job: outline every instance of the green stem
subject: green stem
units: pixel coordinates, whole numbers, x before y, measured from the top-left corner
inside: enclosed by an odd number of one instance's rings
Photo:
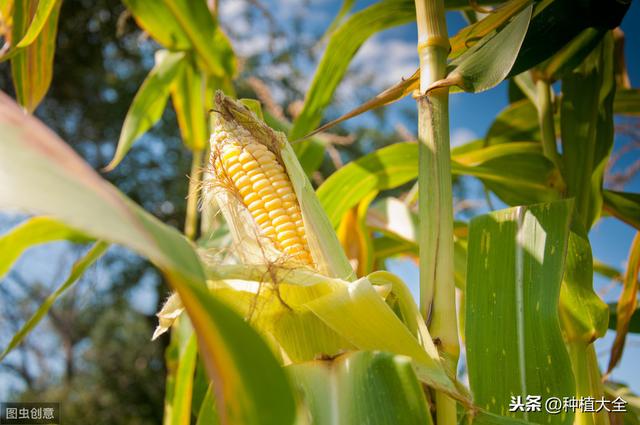
[[[536,83],[538,106],[537,104],[539,121],[541,133],[543,151],[544,155],[554,163],[559,170],[560,168],[560,157],[557,151],[555,128],[552,97],[552,89],[548,81],[540,79]]]
[[[445,90],[422,97],[418,100],[419,114],[419,193],[418,200],[420,220],[419,248],[420,258],[421,313],[430,323],[429,328],[433,339],[437,338],[443,351],[451,356],[456,363],[459,350],[456,320],[454,273],[453,258],[453,201],[452,196],[448,125],[448,94]]]
[[[186,213],[185,224],[185,228],[184,232],[187,238],[194,240],[197,234],[198,214],[198,206],[202,177],[202,170],[203,150],[194,150],[193,154],[189,182]]]
[[[421,315],[430,322],[429,329],[451,375],[455,377],[459,352],[455,298],[453,255],[453,208],[449,137],[448,88],[427,91],[431,84],[446,77],[447,56],[450,48],[447,32],[443,0],[415,0],[418,32],[418,51],[420,59],[420,96],[417,101],[419,114],[418,132],[419,148],[419,192],[418,203],[420,219],[419,250],[421,306]],[[457,424],[456,401],[442,393],[436,392],[436,416],[438,425]]]
[[[601,375],[593,343],[586,343],[582,341],[572,341],[567,344],[576,383],[576,391],[575,396],[577,400],[586,397],[592,397],[598,400],[605,394],[601,380]],[[609,417],[605,409],[598,412],[582,412],[579,408],[575,414],[574,425],[609,425]]]
[[[170,344],[165,350],[165,358],[167,365],[166,387],[164,405],[163,425],[170,425],[175,423],[175,418],[172,417],[177,370],[180,364],[180,359],[179,354],[186,345],[188,339],[183,336],[185,332],[193,332],[187,327],[190,327],[184,315],[172,325],[171,338]],[[192,152],[192,162],[190,171],[188,192],[184,233],[187,238],[194,240],[197,234],[198,214],[198,205],[202,174],[202,162],[204,154],[204,150],[196,150]]]

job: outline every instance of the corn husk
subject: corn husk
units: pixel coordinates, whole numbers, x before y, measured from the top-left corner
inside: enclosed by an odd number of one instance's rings
[[[285,168],[299,202],[308,243],[316,270],[326,276],[338,278],[349,281],[354,279],[355,275],[341,247],[331,224],[320,204],[310,183],[285,135],[272,129],[261,120],[245,105],[217,92],[212,120],[212,126],[224,128],[231,126],[239,126],[248,131],[258,142],[263,144],[272,152]],[[235,251],[243,264],[280,264],[284,262],[282,253],[278,251],[269,239],[260,235],[260,231],[247,209],[232,188],[218,181],[206,186],[213,192],[222,213],[229,224],[235,243]],[[216,148],[215,141],[212,136],[212,153]]]

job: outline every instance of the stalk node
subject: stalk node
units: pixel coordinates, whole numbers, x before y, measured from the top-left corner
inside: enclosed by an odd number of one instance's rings
[[[448,50],[446,51],[450,52],[451,48],[450,43],[448,37],[440,36],[430,36],[424,41],[419,42],[417,45],[417,49],[419,53],[423,51],[423,49],[430,47],[437,47]]]

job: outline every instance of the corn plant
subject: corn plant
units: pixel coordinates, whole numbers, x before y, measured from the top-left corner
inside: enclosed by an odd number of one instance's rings
[[[156,63],[136,95],[124,121],[116,152],[107,170],[115,168],[137,140],[158,121],[171,97],[184,143],[193,156],[186,222],[182,233],[157,220],[107,182],[32,114],[50,85],[60,0],[3,1],[0,7],[0,26],[5,42],[1,58],[10,61],[17,102],[0,92],[0,206],[36,214],[0,238],[0,275],[4,275],[27,247],[58,240],[92,244],[66,279],[13,338],[0,357],[5,358],[39,322],[53,303],[113,244],[121,244],[149,259],[164,273],[174,292],[161,310],[155,337],[170,330],[165,424],[503,424],[541,423],[570,424],[639,423],[640,402],[605,379],[621,358],[627,332],[638,332],[637,298],[640,263],[640,236],[635,235],[624,274],[593,260],[588,232],[602,216],[612,216],[640,230],[640,195],[603,189],[603,174],[614,144],[614,114],[640,114],[640,91],[627,86],[623,59],[614,53],[622,40],[618,27],[630,2],[609,0],[510,0],[502,3],[443,0],[381,0],[355,12],[346,0],[326,35],[327,45],[299,114],[290,124],[267,114],[254,99],[235,100],[236,59],[231,44],[219,25],[215,6],[200,0],[123,1],[140,27],[159,43]],[[360,45],[379,31],[415,21],[419,70],[340,118],[323,124],[323,116]],[[317,189],[307,177],[318,169],[325,152],[324,139],[315,136],[350,118],[412,94],[419,112],[417,142],[399,142],[371,152],[337,170]],[[489,90],[507,79],[513,97],[483,138],[451,149],[449,139],[450,94]],[[473,176],[507,207],[460,222],[453,218],[452,177]],[[398,256],[416,259],[420,270],[420,297],[416,303],[404,281],[385,269],[385,259]],[[612,311],[593,290],[593,273],[622,275],[623,291]],[[625,395],[626,413],[589,410],[582,405],[549,411],[548,400],[580,399],[613,406]],[[610,327],[617,332],[604,380],[593,345]],[[444,15],[459,10],[471,23],[450,38]],[[414,187],[401,199],[386,194],[409,183]],[[468,372],[468,386],[457,375],[462,352]]]

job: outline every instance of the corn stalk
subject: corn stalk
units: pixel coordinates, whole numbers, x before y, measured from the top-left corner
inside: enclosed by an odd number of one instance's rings
[[[189,183],[186,214],[184,230],[185,236],[191,240],[195,240],[197,234],[198,222],[198,212],[199,196],[202,179],[202,170],[203,150],[198,149],[192,152],[192,161],[189,179]]]
[[[415,0],[418,31],[418,49],[420,60],[420,94],[417,100],[419,115],[418,131],[419,147],[419,210],[421,221],[419,238],[421,310],[423,318],[430,323],[429,328],[450,373],[455,376],[459,350],[456,315],[453,256],[453,217],[449,136],[448,101],[449,89],[445,87],[429,91],[431,84],[446,77],[447,58],[450,48],[446,27],[444,4],[442,0]],[[456,401],[437,391],[436,396],[437,424],[456,424]]]

